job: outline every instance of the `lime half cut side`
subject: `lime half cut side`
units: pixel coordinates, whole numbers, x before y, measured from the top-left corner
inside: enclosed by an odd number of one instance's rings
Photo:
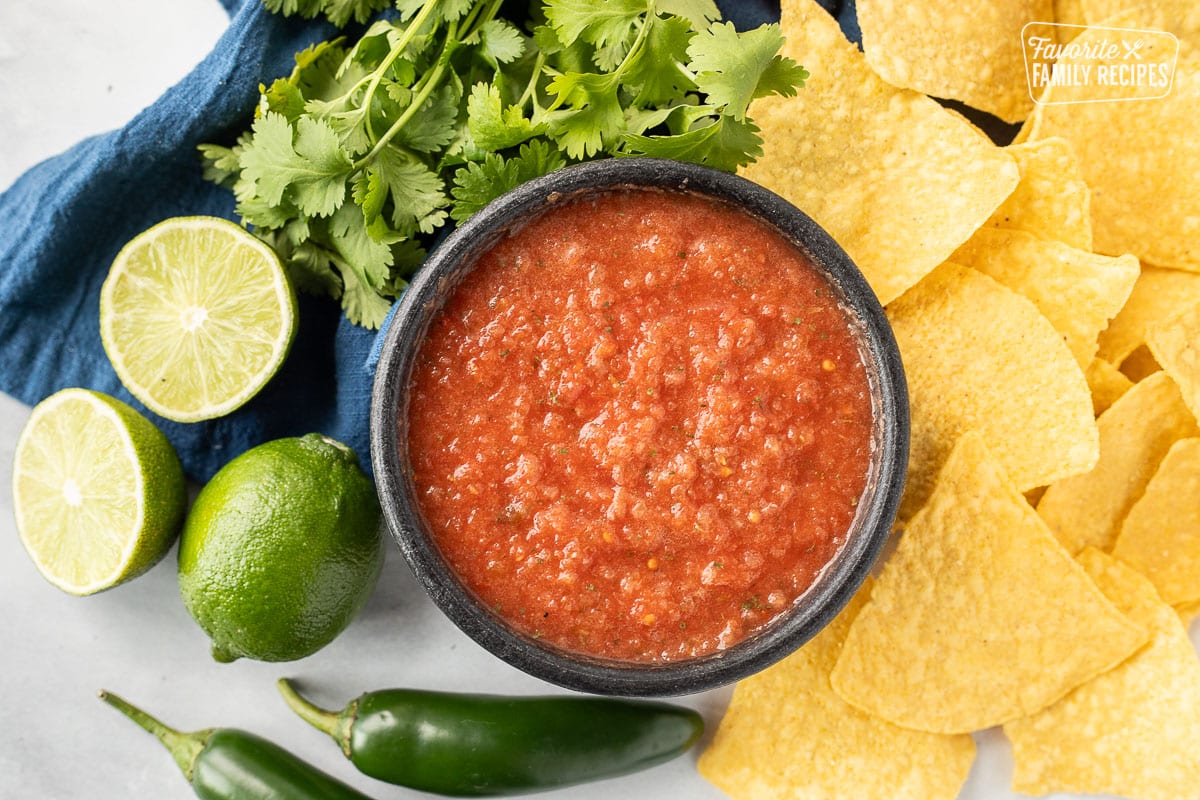
[[[18,440],[13,471],[13,501],[19,537],[43,577],[70,594],[87,595],[109,588],[145,572],[165,555],[181,526],[186,503],[185,482],[178,457],[168,440],[149,420],[116,398],[82,389],[65,389],[37,404]]]
[[[157,415],[179,422],[195,422],[222,416],[242,406],[265,386],[285,359],[296,329],[296,299],[279,258],[268,245],[235,223],[218,217],[171,217],[136,236],[117,254],[100,294],[101,339],[115,371],[128,390]]]

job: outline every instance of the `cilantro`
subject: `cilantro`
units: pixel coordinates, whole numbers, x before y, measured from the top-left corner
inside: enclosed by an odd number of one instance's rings
[[[785,41],[778,24],[767,25],[745,33],[738,33],[731,22],[713,25],[695,36],[687,47],[698,88],[707,95],[709,104],[739,121],[744,120],[751,100],[770,94],[794,95],[796,85],[802,85],[809,75],[804,68],[777,54]]]
[[[565,163],[561,155],[542,139],[521,146],[517,155],[507,158],[496,153],[489,153],[482,162],[473,162],[455,172],[454,187],[451,193],[455,201],[451,216],[460,223],[502,194],[528,181],[562,167]]]
[[[358,22],[365,22],[373,12],[386,8],[390,4],[388,0],[263,0],[264,4],[270,11],[287,15],[299,14],[310,19],[322,13],[334,24],[340,27],[346,24],[352,19]]]
[[[784,40],[777,25],[740,33],[720,19],[714,0],[546,0],[535,4],[528,19],[503,19],[503,0],[262,0],[269,10],[287,15],[324,16],[337,25],[366,22],[388,7],[354,42],[340,36],[298,52],[292,73],[263,87],[255,120],[233,143],[201,145],[205,178],[232,189],[242,221],[280,253],[298,289],[338,299],[351,322],[377,328],[423,257],[432,237],[450,220],[462,222],[504,192],[569,163],[600,157],[646,155],[685,160],[733,171],[761,154],[761,136],[747,113],[756,97],[793,94],[809,74],[779,52]]]

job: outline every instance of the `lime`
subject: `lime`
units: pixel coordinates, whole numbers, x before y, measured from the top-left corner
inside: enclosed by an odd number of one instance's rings
[[[270,380],[285,359],[296,329],[296,298],[279,259],[269,246],[239,226],[225,219],[196,216],[167,219],[133,238],[116,256],[100,294],[100,324],[103,344],[115,371],[128,390],[156,414],[180,422],[193,422],[222,416],[242,406]]]
[[[184,524],[179,547],[179,585],[186,608],[211,639],[213,656],[221,662],[243,657],[266,661],[289,661],[309,655],[332,641],[363,607],[378,578],[383,561],[381,514],[373,485],[360,468],[354,451],[319,433],[271,441],[247,451],[224,466],[200,492]]]
[[[17,442],[13,473],[14,510],[20,539],[40,572],[52,583],[73,595],[87,595],[109,588],[145,572],[164,556],[179,529],[186,505],[185,478],[173,447],[155,425],[124,402],[97,392],[74,388],[60,391],[36,405]]]

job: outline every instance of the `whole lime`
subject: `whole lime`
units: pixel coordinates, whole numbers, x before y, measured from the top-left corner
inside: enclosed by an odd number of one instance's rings
[[[362,609],[377,581],[383,562],[383,538],[379,505],[372,484],[360,468],[356,454],[344,444],[319,434],[270,441],[243,453],[223,467],[199,493],[185,522],[179,545],[179,584],[185,607],[212,641],[212,655],[220,662],[243,657],[265,661],[289,661],[312,654],[332,641]]]

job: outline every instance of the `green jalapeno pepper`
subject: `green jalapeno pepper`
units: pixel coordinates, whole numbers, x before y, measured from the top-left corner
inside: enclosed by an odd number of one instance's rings
[[[290,708],[315,727],[328,733],[362,773],[386,782],[443,795],[462,796],[498,796],[552,789],[633,772],[665,762],[690,748],[703,733],[703,719],[696,711],[666,703],[577,696],[507,697],[393,689],[362,694],[339,713],[318,708],[299,695],[286,678],[277,684]]]
[[[156,736],[169,750],[198,797],[204,800],[371,800],[367,796],[319,770],[278,746],[254,734],[231,728],[221,728],[185,733],[170,728],[116,695],[101,690],[100,698],[123,713],[144,729]]]

